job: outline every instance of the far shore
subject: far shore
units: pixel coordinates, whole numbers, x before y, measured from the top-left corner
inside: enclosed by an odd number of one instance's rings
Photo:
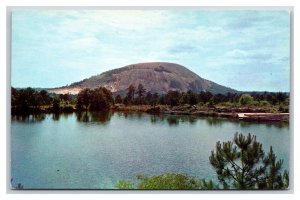
[[[181,115],[188,115],[204,117],[212,117],[229,118],[238,120],[253,121],[263,122],[264,121],[285,122],[289,122],[289,113],[272,113],[266,108],[254,108],[249,107],[239,108],[217,107],[212,107],[190,106],[164,106],[160,105],[153,107],[149,105],[131,106],[119,106],[117,105],[111,110],[116,111],[122,111],[126,112],[130,111],[135,112],[144,112],[154,114],[158,114]]]

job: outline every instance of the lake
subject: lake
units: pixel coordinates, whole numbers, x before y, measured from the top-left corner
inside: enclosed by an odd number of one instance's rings
[[[262,143],[264,150],[268,152],[271,144],[277,157],[284,160],[283,169],[289,169],[291,135],[289,131],[289,125],[284,123],[257,123],[214,118],[202,118],[189,116],[153,115],[142,113],[73,113],[71,114],[53,114],[31,115],[26,117],[18,116],[12,116],[11,127],[11,176],[12,187],[16,187],[19,183],[23,185],[24,189],[114,189],[118,180],[124,179],[134,181],[137,175],[158,175],[169,172],[184,173],[193,177],[217,180],[215,172],[209,162],[210,152],[215,149],[216,142],[232,140],[235,132],[252,133],[256,135],[258,141]]]

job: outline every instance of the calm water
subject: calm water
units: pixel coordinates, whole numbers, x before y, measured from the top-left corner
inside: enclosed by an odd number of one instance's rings
[[[200,118],[185,116],[159,116],[143,114],[108,113],[104,114],[91,113],[56,115],[50,114],[25,117],[12,116],[11,131],[11,174],[13,187],[20,183],[26,188],[63,189],[98,189],[102,188],[109,189],[114,188],[117,181],[121,179],[135,180],[135,176],[139,174],[146,175],[157,175],[169,172],[185,173],[196,177],[216,180],[216,175],[208,160],[211,150],[214,150],[215,144],[218,140],[225,141],[232,140],[235,132],[252,133],[257,135],[257,140],[263,143],[264,149],[268,151],[271,144],[277,157],[284,160],[283,168],[289,169],[290,137],[288,124],[262,124],[232,121],[225,119]]]

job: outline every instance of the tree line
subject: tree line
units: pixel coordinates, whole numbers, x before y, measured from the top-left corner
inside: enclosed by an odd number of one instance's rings
[[[77,101],[75,95],[65,94],[59,94],[49,93],[45,90],[38,91],[33,89],[29,87],[24,89],[17,89],[12,87],[11,90],[11,105],[12,113],[18,113],[23,114],[40,112],[41,110],[46,109],[52,112],[71,111],[72,105]]]
[[[196,93],[190,90],[186,92],[173,91],[169,91],[165,94],[152,93],[151,91],[147,91],[142,84],[139,84],[137,88],[132,85],[128,87],[126,95],[122,98],[121,94],[115,97],[115,103],[122,103],[128,105],[138,105],[142,104],[153,105],[161,104],[162,105],[166,105],[177,106],[186,104],[193,105],[199,104],[204,105],[210,106],[219,104],[227,106],[261,106],[276,105],[289,106],[289,94],[282,92],[261,92],[239,93],[213,94],[207,91],[203,91]]]
[[[214,94],[207,91],[202,91],[198,93],[190,91],[185,92],[173,91],[169,91],[165,94],[160,94],[147,91],[143,85],[139,84],[137,87],[130,85],[123,96],[119,94],[114,97],[111,91],[104,87],[100,87],[92,89],[87,88],[80,91],[78,95],[64,94],[57,94],[49,93],[45,90],[38,91],[31,88],[19,89],[11,88],[11,104],[13,112],[33,112],[38,111],[42,108],[52,112],[70,111],[79,110],[107,110],[115,104],[124,104],[128,106],[133,105],[150,105],[154,106],[159,105],[167,105],[174,106],[187,105],[213,106],[218,105],[230,107],[249,106],[278,106],[280,112],[289,112],[289,93],[279,92],[264,92],[240,93]]]

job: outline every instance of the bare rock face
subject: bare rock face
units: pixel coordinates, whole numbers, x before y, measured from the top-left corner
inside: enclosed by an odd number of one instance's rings
[[[211,81],[202,78],[197,75],[183,66],[174,63],[158,62],[153,62],[149,63],[142,63],[129,65],[124,67],[108,71],[103,73],[78,82],[76,82],[68,86],[49,90],[50,92],[59,93],[68,93],[77,94],[81,89],[86,88],[105,87],[115,93],[125,93],[130,84],[136,87],[141,83],[147,91],[151,91],[153,93],[164,94],[171,90],[176,90],[181,92],[185,92],[189,90],[195,92],[208,91],[212,93],[225,93],[229,92],[233,93],[238,91],[219,85]]]

